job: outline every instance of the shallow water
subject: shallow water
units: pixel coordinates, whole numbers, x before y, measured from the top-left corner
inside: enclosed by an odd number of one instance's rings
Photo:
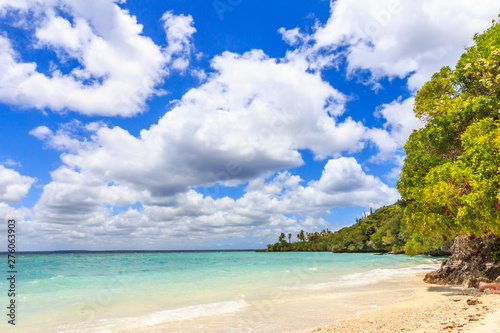
[[[16,332],[263,332],[298,331],[333,322],[410,296],[421,283],[421,278],[416,278],[416,273],[435,269],[438,262],[427,257],[411,257],[396,255],[379,256],[371,254],[221,252],[185,252],[181,253],[96,253],[74,254],[35,254],[18,256],[18,306]],[[7,290],[7,282],[1,280],[0,290]],[[14,331],[4,320],[0,327]],[[3,295],[4,304],[9,300]]]

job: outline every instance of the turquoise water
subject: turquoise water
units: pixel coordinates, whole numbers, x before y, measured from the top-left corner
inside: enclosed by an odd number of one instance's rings
[[[437,262],[426,257],[411,257],[394,255],[310,253],[202,252],[178,253],[95,253],[73,254],[34,254],[17,256],[18,277],[17,286],[19,293],[17,298],[18,310],[16,332],[170,332],[241,331],[258,332],[305,329],[337,320],[340,314],[351,315],[381,305],[380,294],[388,302],[395,301],[410,294],[418,284],[414,274],[434,269]],[[0,290],[8,290],[7,280],[1,279]],[[8,327],[5,320],[1,327]]]

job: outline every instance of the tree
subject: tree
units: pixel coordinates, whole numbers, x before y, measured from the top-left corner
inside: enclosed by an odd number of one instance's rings
[[[482,34],[474,36],[475,45],[467,49],[461,57],[454,71],[445,66],[437,73],[418,92],[415,100],[414,111],[417,117],[425,123],[424,127],[413,132],[405,145],[406,158],[397,186],[405,202],[405,215],[410,226],[422,235],[422,242],[437,235],[446,240],[462,234],[474,235],[482,237],[488,234],[500,235],[500,22],[494,22],[491,28]]]
[[[284,233],[282,232],[279,237],[279,242],[282,242],[286,237]]]
[[[288,236],[289,239],[289,243],[291,243],[292,233],[289,233]]]
[[[299,234],[297,236],[298,239],[302,241],[305,241],[305,235],[304,230],[301,230]]]

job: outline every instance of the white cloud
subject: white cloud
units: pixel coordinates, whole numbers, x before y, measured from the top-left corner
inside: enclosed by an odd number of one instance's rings
[[[54,134],[48,127],[44,126],[39,126],[28,133],[32,135],[36,137],[36,138],[45,142],[47,146],[53,149],[64,151],[68,150],[73,151],[78,149],[84,145],[85,143],[80,142],[78,139],[74,138],[70,132],[61,129],[57,131],[57,134]]]
[[[154,248],[162,247],[166,244],[180,246],[194,241],[203,242],[222,238],[241,238],[253,233],[263,237],[271,233],[275,235],[283,231],[296,233],[302,229],[319,228],[329,225],[321,217],[333,207],[345,207],[355,205],[374,208],[394,202],[398,197],[397,191],[387,186],[377,178],[363,172],[360,165],[352,158],[339,158],[328,161],[320,180],[310,181],[305,187],[301,178],[288,172],[280,172],[268,179],[256,178],[249,183],[243,196],[237,199],[226,197],[215,199],[192,190],[155,200],[146,193],[142,193],[117,185],[106,184],[97,179],[90,179],[64,166],[52,173],[53,182],[45,186],[42,197],[33,210],[33,222],[29,223],[30,230],[39,230],[34,236],[41,242],[56,242],[71,239],[73,243],[88,248],[93,248],[118,237],[121,243],[114,242],[116,246],[124,245],[128,248],[142,240]],[[142,201],[142,208],[127,208],[137,200]],[[116,212],[111,206],[122,206],[127,209]]]
[[[139,195],[135,192],[123,186],[108,184],[98,179],[82,174],[63,166],[51,173],[52,178],[52,182],[44,186],[43,192],[39,200],[33,209],[33,218],[40,223],[95,226],[104,222],[109,213],[106,209],[106,206],[114,206],[118,207],[123,206],[132,205],[137,202]]]
[[[298,45],[305,42],[310,40],[310,36],[304,33],[300,32],[299,28],[296,28],[288,30],[282,27],[278,31],[282,36],[284,41],[288,43],[289,45],[293,46]]]
[[[321,78],[321,74],[308,71],[308,66],[301,61],[269,58],[262,51],[254,50],[241,55],[227,52],[211,60],[213,71],[202,85],[189,91],[154,125],[136,137],[120,127],[109,128],[100,123],[77,127],[94,132],[87,141],[77,137],[68,126],[55,131],[45,127],[35,128],[31,133],[51,147],[66,152],[61,155],[64,166],[52,173],[53,181],[45,187],[42,197],[34,209],[35,220],[52,233],[50,223],[57,224],[63,231],[55,237],[69,237],[84,243],[93,236],[101,241],[117,235],[131,244],[142,236],[158,246],[174,239],[181,241],[244,237],[261,229],[300,231],[301,225],[322,226],[326,222],[320,218],[334,207],[360,206],[377,207],[397,197],[397,193],[378,179],[363,172],[356,159],[338,158],[343,152],[357,152],[363,148],[367,130],[362,124],[347,117],[342,123],[336,120],[344,111],[345,97]],[[298,149],[310,149],[317,158],[336,158],[329,161],[321,178],[304,186],[300,177],[283,171],[270,178],[277,171],[299,166],[304,163]],[[248,181],[246,192],[240,199],[214,198],[196,193],[192,188],[212,185],[218,182],[228,185],[242,184]],[[140,201],[142,208],[126,208]],[[126,207],[116,212],[115,205]],[[143,224],[134,226],[134,218]]]
[[[311,181],[305,186],[299,185],[302,181],[299,176],[293,175],[288,172],[279,173],[269,181],[265,182],[261,179],[256,179],[249,183],[246,194],[235,202],[236,207],[244,207],[247,212],[267,214],[304,214],[309,217],[318,218],[328,212],[331,208],[357,206],[377,208],[384,205],[392,203],[399,198],[397,190],[386,185],[379,179],[362,171],[361,167],[354,158],[341,157],[341,158],[328,160],[320,179]]]
[[[10,11],[15,11],[20,13],[25,14],[31,11],[36,18],[39,14],[39,13],[49,7],[55,6],[58,0],[2,0],[0,3],[0,14],[3,15],[7,14]],[[21,16],[19,20],[19,25],[26,24],[27,22],[22,20]]]
[[[88,22],[81,18],[76,18],[73,25],[67,20],[57,16],[53,13],[50,13],[44,23],[36,31],[35,35],[38,40],[37,46],[40,48],[47,47],[52,47],[61,52],[61,57],[67,52],[71,58],[78,58],[83,47],[92,42],[94,35],[91,27]]]
[[[25,219],[29,214],[29,209],[22,207],[17,209],[9,205],[8,203],[0,201],[0,215],[4,221],[4,229],[2,230],[7,230],[7,220],[14,220],[16,228],[16,233],[21,234],[23,238],[23,241],[16,243],[16,251],[21,251],[28,250],[28,248],[30,241],[26,242],[24,240],[26,236],[31,238],[32,236],[36,235],[36,232],[32,232],[29,228],[26,228],[27,223]]]
[[[399,146],[403,145],[413,130],[422,127],[423,123],[418,119],[414,117],[413,108],[415,98],[411,97],[403,101],[399,100],[394,101],[388,104],[384,104],[377,110],[376,115],[383,118],[387,121],[383,126],[386,130],[390,131],[391,135]]]
[[[30,189],[32,184],[36,181],[33,177],[23,176],[16,171],[15,170],[6,168],[2,165],[0,165],[0,202],[11,204],[15,204],[21,202],[21,199],[26,196]]]
[[[194,45],[192,43],[192,36],[197,30],[193,27],[194,22],[191,16],[178,15],[178,16],[174,15],[172,11],[167,11],[162,17],[166,34],[166,38],[168,45],[164,51],[168,62],[172,62],[171,68],[182,71],[186,69],[189,64],[189,59],[191,54],[194,49]]]
[[[129,186],[138,190],[147,190],[155,196],[161,197],[187,191],[190,187],[209,186],[217,182],[243,183],[252,178],[266,173],[298,166],[303,163],[299,149],[311,149],[318,158],[337,156],[346,151],[355,152],[363,147],[362,138],[366,130],[363,125],[348,118],[343,123],[337,123],[333,114],[342,114],[345,97],[321,79],[320,75],[307,72],[303,67],[291,62],[279,62],[266,56],[260,51],[253,51],[242,55],[226,53],[213,59],[212,66],[216,71],[205,84],[186,93],[158,123],[136,137],[119,127],[112,128],[93,126],[96,131],[90,141],[78,142],[66,131],[59,131],[55,133],[44,127],[33,129],[32,134],[46,141],[49,146],[70,151],[62,156],[63,163],[87,175]]]
[[[319,28],[311,37],[316,41],[315,49],[336,49],[340,46],[346,46],[348,72],[353,73],[360,70],[367,70],[371,72],[373,82],[384,76],[404,78],[409,75],[408,87],[413,90],[421,87],[425,81],[429,80],[432,74],[445,65],[454,65],[467,45],[471,45],[473,35],[489,27],[500,11],[500,2],[493,0],[468,1],[442,0],[438,1],[432,0],[415,1],[405,0],[364,0],[358,1],[339,0],[331,2],[331,15],[327,23]]]
[[[374,128],[367,131],[366,135],[370,140],[376,144],[379,149],[378,154],[372,158],[373,161],[390,160],[402,163],[401,156],[403,147],[412,131],[423,126],[422,122],[414,116],[413,110],[414,98],[411,97],[403,101],[399,99],[388,104],[384,104],[375,111],[375,116],[386,120],[382,128]]]
[[[337,0],[331,2],[331,14],[326,24],[317,24],[315,32],[309,35],[300,32],[298,28],[288,30],[280,29],[283,39],[291,45],[298,45],[295,50],[288,52],[287,57],[290,61],[306,62],[310,68],[317,71],[332,66],[339,66],[343,63],[340,54],[344,55],[347,67],[346,72],[348,76],[361,78],[365,72],[371,74],[367,82],[376,90],[381,88],[380,79],[387,78],[391,79],[396,78],[406,79],[408,89],[413,93],[437,71],[443,66],[452,66],[457,62],[465,47],[473,43],[472,38],[475,34],[489,27],[500,11],[500,2],[493,0],[470,1],[434,0],[413,1],[405,0],[365,0],[359,1]],[[375,116],[387,119],[384,128],[373,128],[366,131],[364,137],[377,145],[379,152],[371,161],[393,160],[401,158],[402,147],[412,130],[422,126],[411,111],[414,97],[402,101],[398,100],[381,106],[375,112]]]
[[[360,206],[377,208],[395,202],[399,197],[397,190],[388,186],[376,177],[366,174],[354,158],[349,158],[343,157],[328,162],[319,181],[313,181],[309,183],[309,188],[314,190],[305,194],[316,203],[329,207],[347,207],[355,205]]]
[[[70,110],[89,115],[120,116],[131,116],[144,111],[147,98],[164,92],[156,88],[172,70],[183,70],[187,68],[193,47],[192,36],[195,32],[192,16],[177,16],[168,11],[162,18],[166,34],[167,43],[165,47],[158,46],[149,38],[142,35],[142,25],[127,11],[121,8],[113,1],[90,0],[85,2],[72,0],[47,2],[34,1],[6,2],[0,4],[0,16],[16,10],[21,21],[31,13],[35,17],[31,23],[19,24],[28,30],[35,26],[36,47],[55,51],[62,62],[72,58],[80,64],[69,73],[65,74],[56,67],[46,74],[37,71],[37,64],[33,62],[22,62],[22,55],[14,51],[11,40],[5,35],[0,37],[0,70],[3,74],[0,80],[0,101],[10,104],[41,109],[47,108],[59,112]],[[72,22],[56,13],[62,12],[72,18]]]
[[[9,158],[3,161],[0,161],[0,164],[3,164],[5,166],[16,166],[20,167],[22,166],[20,162],[12,160],[12,159]]]

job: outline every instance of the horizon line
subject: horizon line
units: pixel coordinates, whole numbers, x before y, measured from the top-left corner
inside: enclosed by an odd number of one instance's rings
[[[208,250],[59,250],[27,251],[16,251],[16,254],[58,254],[84,253],[171,253],[194,252],[247,252],[261,250],[263,249],[210,249]],[[9,254],[9,252],[5,251],[0,251],[0,254]]]

